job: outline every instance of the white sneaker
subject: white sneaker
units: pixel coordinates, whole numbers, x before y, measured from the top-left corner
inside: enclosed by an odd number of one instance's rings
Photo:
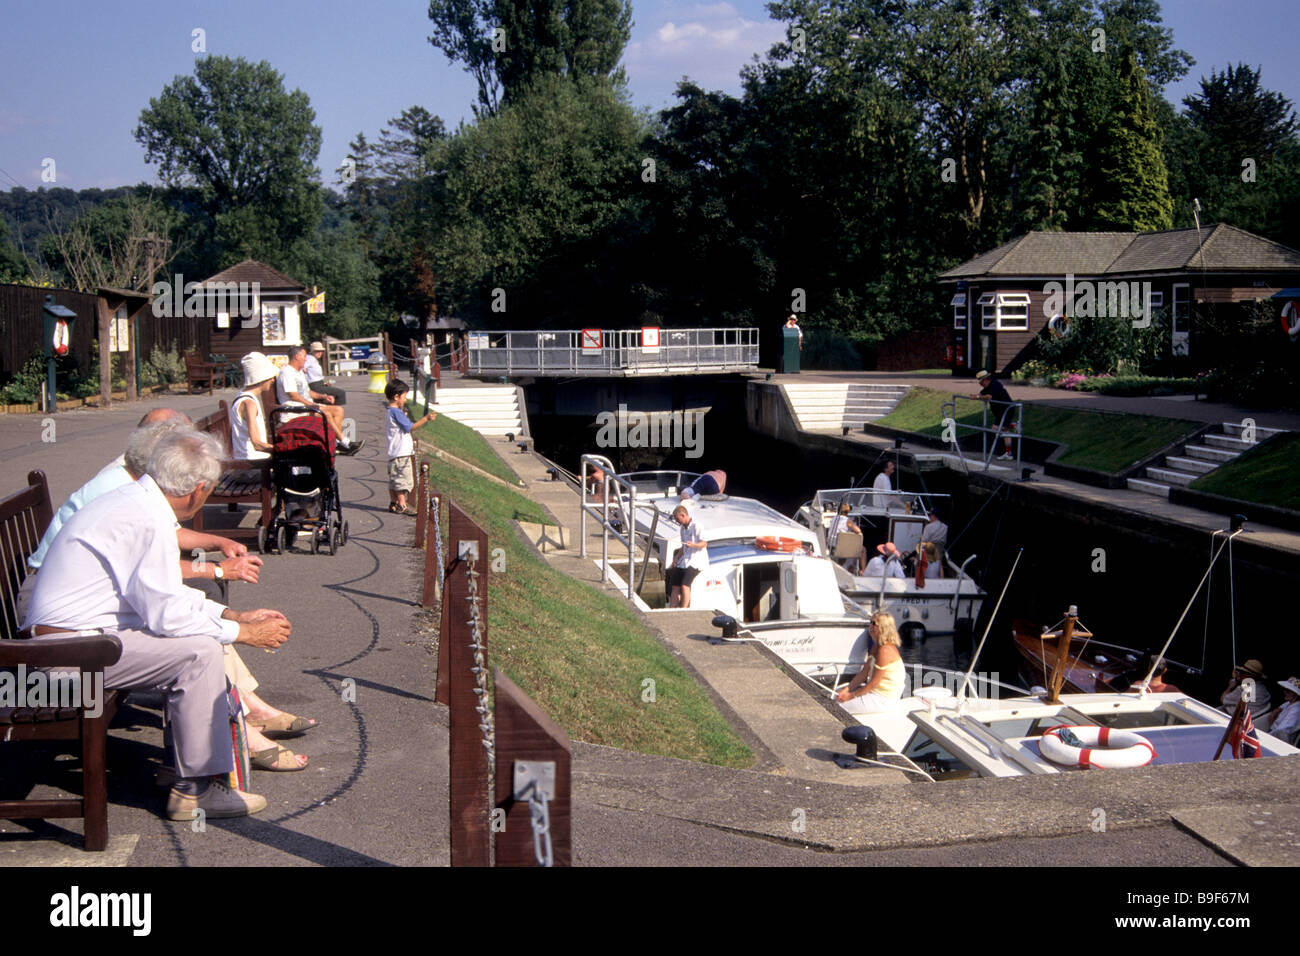
[[[167,806],[167,817],[172,820],[187,821],[194,819],[196,809],[202,809],[207,818],[232,818],[246,816],[260,811],[266,807],[268,801],[262,796],[232,789],[224,782],[213,780],[203,794],[199,796],[185,794],[174,788],[170,791]]]
[[[996,457],[995,461],[996,460],[1013,460],[1014,456],[1008,452]]]

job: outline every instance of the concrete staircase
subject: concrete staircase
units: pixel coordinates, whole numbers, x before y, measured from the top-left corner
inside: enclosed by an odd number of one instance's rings
[[[1202,476],[1213,471],[1221,465],[1234,459],[1260,442],[1279,433],[1280,429],[1256,427],[1253,443],[1243,440],[1241,423],[1222,423],[1219,432],[1207,433],[1200,438],[1201,444],[1188,444],[1180,456],[1166,456],[1160,466],[1147,466],[1143,478],[1131,478],[1127,480],[1128,488],[1168,498],[1171,486],[1187,486]]]
[[[833,431],[838,433],[845,427],[860,429],[863,424],[888,414],[908,390],[907,386],[871,383],[839,384],[812,384],[788,383],[783,386],[802,429],[809,431]]]
[[[526,434],[523,423],[525,413],[520,409],[517,387],[508,385],[452,388],[437,388],[433,410],[473,429],[484,435]]]

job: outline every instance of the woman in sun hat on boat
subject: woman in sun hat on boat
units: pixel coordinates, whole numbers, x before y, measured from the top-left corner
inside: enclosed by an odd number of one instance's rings
[[[1279,683],[1284,695],[1284,703],[1270,714],[1271,722],[1269,726],[1269,733],[1284,740],[1290,740],[1300,729],[1300,678],[1292,677]]]
[[[875,650],[867,656],[866,665],[851,680],[848,686],[836,692],[836,698],[849,713],[879,713],[895,709],[901,700],[905,682],[904,666],[899,649],[901,641],[893,616],[881,610],[873,615],[869,626]]]

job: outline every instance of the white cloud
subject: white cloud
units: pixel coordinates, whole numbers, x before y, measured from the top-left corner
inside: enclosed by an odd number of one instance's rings
[[[661,8],[659,23],[646,23],[634,32],[637,37],[627,47],[624,62],[632,85],[643,97],[647,92],[657,101],[669,97],[675,82],[685,75],[707,88],[739,89],[739,70],[757,54],[761,56],[785,36],[785,25],[776,21],[753,19],[742,14],[730,2],[710,4],[668,4]]]

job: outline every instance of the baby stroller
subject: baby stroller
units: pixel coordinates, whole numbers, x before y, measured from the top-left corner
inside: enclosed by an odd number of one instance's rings
[[[324,415],[318,408],[280,407],[271,412],[272,480],[275,491],[275,518],[270,528],[259,529],[259,549],[266,552],[274,540],[274,550],[286,554],[300,533],[310,535],[310,545],[313,555],[323,549],[333,556],[348,539],[348,523],[343,519],[335,463],[335,440],[329,429]]]

